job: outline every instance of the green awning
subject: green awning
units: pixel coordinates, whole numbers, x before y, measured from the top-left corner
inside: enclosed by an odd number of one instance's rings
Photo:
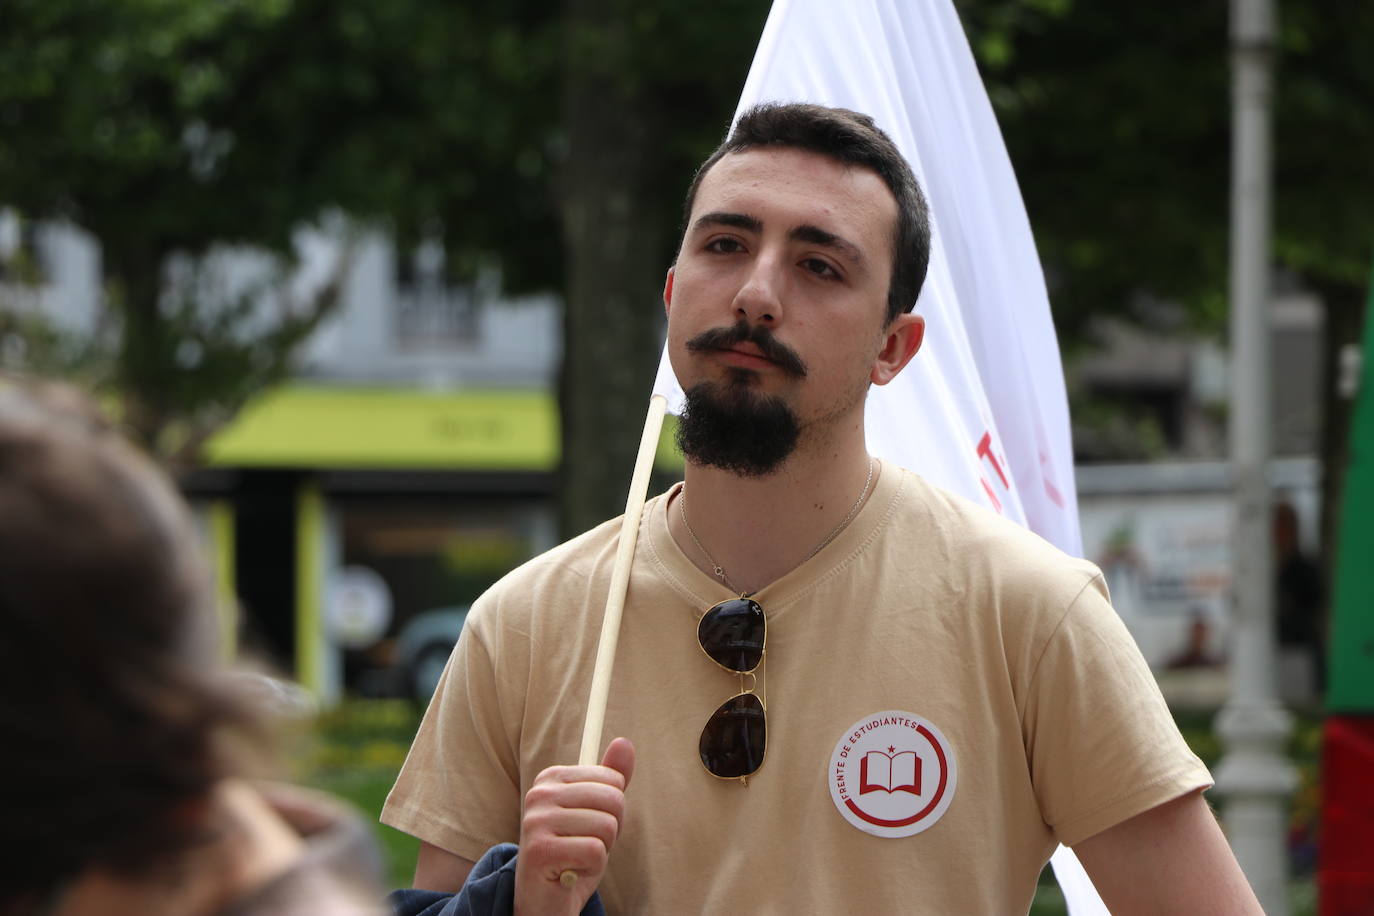
[[[516,471],[551,471],[557,468],[560,450],[556,401],[549,392],[537,390],[451,390],[434,392],[409,388],[353,387],[297,384],[285,386],[250,403],[236,419],[208,442],[204,455],[207,466],[338,469]],[[673,425],[667,422],[657,464],[666,469],[681,467],[681,458],[670,445]]]

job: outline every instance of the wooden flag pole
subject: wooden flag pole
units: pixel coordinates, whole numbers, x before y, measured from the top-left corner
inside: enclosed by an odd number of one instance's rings
[[[579,756],[579,765],[594,765],[598,762],[603,727],[628,582],[650,476],[667,404],[665,396],[655,394],[650,400],[638,453],[627,498],[602,626],[590,691]],[[559,875],[564,887],[572,887],[577,881],[577,872],[566,870]]]

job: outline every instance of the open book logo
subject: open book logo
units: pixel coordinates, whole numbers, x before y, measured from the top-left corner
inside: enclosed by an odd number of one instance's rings
[[[896,751],[895,747],[889,747],[888,751],[871,751],[865,754],[861,761],[859,795],[875,791],[894,792],[906,792],[920,796],[922,762],[915,751]]]
[[[936,726],[924,718],[908,711],[890,710],[868,716],[848,728],[834,747],[828,777],[832,798],[840,815],[858,829],[879,837],[907,837],[925,830],[934,825],[950,809],[957,783],[957,765],[953,747]]]

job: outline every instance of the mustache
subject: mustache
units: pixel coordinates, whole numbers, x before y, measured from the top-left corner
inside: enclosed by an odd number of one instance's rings
[[[787,373],[800,379],[807,376],[807,367],[796,352],[776,339],[771,332],[761,325],[751,326],[742,319],[733,326],[708,329],[687,341],[686,348],[692,352],[729,349],[738,344],[746,342],[754,344],[767,359],[775,363]]]

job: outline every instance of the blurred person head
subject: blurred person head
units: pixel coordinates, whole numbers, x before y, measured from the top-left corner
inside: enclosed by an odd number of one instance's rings
[[[752,107],[739,117],[726,140],[702,163],[690,183],[684,203],[683,224],[688,227],[699,187],[706,174],[725,156],[763,147],[790,148],[820,154],[845,165],[867,169],[879,175],[897,203],[897,217],[893,230],[893,261],[887,300],[887,318],[889,323],[899,315],[914,308],[926,275],[930,250],[929,206],[911,167],[888,135],[880,129],[870,116],[849,110],[802,103],[765,103]]]
[[[1300,526],[1298,514],[1294,506],[1284,498],[1274,503],[1271,509],[1273,541],[1277,559],[1283,560],[1300,552]]]
[[[109,426],[80,395],[67,388],[7,386],[0,380],[0,728],[7,750],[0,757],[0,811],[4,811],[0,888],[0,915],[144,912],[215,913],[288,872],[308,848],[292,820],[321,829],[323,812],[293,817],[299,799],[273,804],[238,778],[266,758],[267,730],[250,693],[218,661],[212,585],[189,512],[163,475]],[[326,906],[313,912],[367,912]],[[286,907],[235,912],[297,912]]]

